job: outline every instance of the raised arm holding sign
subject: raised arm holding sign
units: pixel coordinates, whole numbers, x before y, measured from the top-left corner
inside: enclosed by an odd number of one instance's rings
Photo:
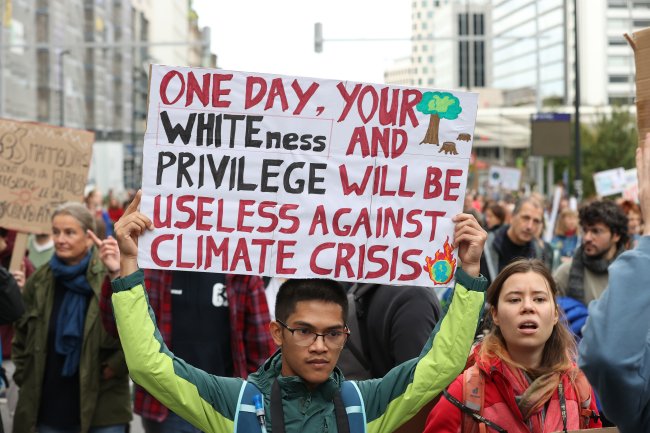
[[[115,227],[121,254],[121,278],[113,281],[113,308],[131,376],[169,408],[205,432],[260,432],[264,426],[289,433],[318,431],[392,432],[426,405],[464,368],[483,304],[486,281],[478,275],[480,258],[487,235],[472,216],[461,213],[476,107],[476,95],[280,76],[153,66],[148,126],[145,142],[143,188]],[[173,355],[161,339],[146,296],[141,267],[283,276],[291,279],[280,288],[270,334],[281,349],[245,381],[210,375]],[[383,379],[351,383],[334,367],[349,333],[345,324],[347,298],[339,285],[328,278],[398,284],[451,285],[456,278],[454,298],[447,315],[435,329],[420,356],[391,370]],[[248,415],[247,408],[262,405],[264,418]]]

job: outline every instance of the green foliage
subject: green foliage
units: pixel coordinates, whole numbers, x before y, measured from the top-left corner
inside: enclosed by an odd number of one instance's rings
[[[600,115],[595,125],[591,126],[581,125],[581,146],[582,158],[581,173],[583,181],[584,197],[587,198],[596,195],[593,179],[593,174],[600,171],[620,167],[626,169],[635,168],[635,155],[638,137],[635,117],[625,110],[620,108],[615,108],[611,115]],[[575,154],[568,158],[556,158],[555,163],[555,171],[559,180],[564,169],[568,166],[571,180],[575,178]]]
[[[416,105],[417,110],[425,114],[437,115],[441,118],[452,120],[457,118],[462,110],[459,99],[449,92],[424,92],[421,101]]]

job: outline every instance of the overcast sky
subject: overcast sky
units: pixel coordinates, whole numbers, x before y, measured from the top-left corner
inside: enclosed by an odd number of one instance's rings
[[[218,65],[225,69],[381,83],[384,71],[395,59],[410,55],[410,41],[337,42],[326,39],[381,38],[409,39],[410,35],[410,0],[322,0],[318,2],[311,0],[243,0],[239,1],[207,0],[194,0],[194,8],[199,12],[199,26],[210,26],[212,30],[212,51],[218,55]],[[324,48],[321,54],[314,53],[314,22],[323,22]]]

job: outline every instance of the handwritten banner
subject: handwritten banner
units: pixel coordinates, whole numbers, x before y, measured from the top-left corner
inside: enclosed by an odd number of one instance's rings
[[[148,120],[144,148],[142,212],[151,217],[156,229],[142,237],[139,261],[142,267],[294,277],[315,277],[394,284],[451,285],[457,260],[453,247],[453,217],[462,210],[477,107],[477,95],[472,94],[299,77],[155,65],[151,71]]]
[[[22,122],[0,119],[0,198],[0,226],[26,232],[51,232],[51,212],[60,204],[67,201],[81,201],[86,183],[95,133],[67,128],[60,128],[42,124]]]

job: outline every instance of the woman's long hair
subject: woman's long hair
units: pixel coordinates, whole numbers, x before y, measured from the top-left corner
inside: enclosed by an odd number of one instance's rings
[[[499,296],[505,281],[514,274],[532,272],[536,273],[543,277],[549,287],[555,308],[560,311],[556,301],[557,289],[555,282],[545,264],[540,259],[520,259],[512,262],[503,269],[488,288],[486,300],[489,307],[487,311],[489,323],[488,333],[483,340],[478,355],[480,359],[484,359],[498,357],[511,366],[526,371],[535,377],[552,372],[560,372],[572,369],[577,355],[577,350],[574,338],[566,326],[562,315],[553,328],[552,332],[544,347],[541,363],[539,367],[533,370],[526,368],[512,360],[508,353],[506,343],[500,329],[492,320],[492,309],[497,310]]]

